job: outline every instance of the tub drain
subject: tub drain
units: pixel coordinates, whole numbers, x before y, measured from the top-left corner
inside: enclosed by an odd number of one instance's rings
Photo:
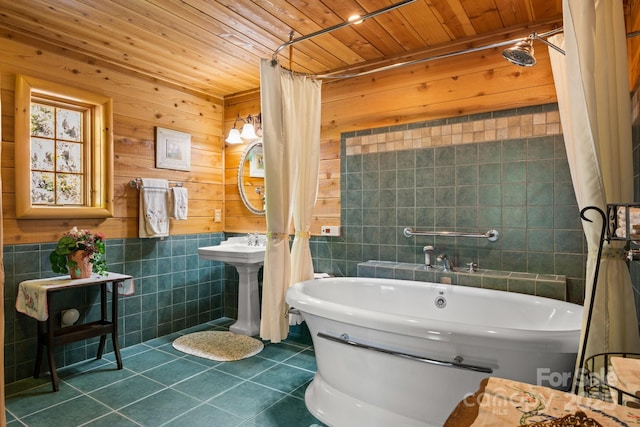
[[[447,303],[446,299],[444,297],[440,296],[435,299],[435,306],[438,308],[442,308],[446,307]]]

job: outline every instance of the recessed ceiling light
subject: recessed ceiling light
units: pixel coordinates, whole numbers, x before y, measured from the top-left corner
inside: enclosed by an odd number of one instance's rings
[[[359,24],[363,22],[363,20],[359,18],[361,18],[361,16],[356,14],[357,15],[353,15],[348,18],[348,22],[350,22],[354,24]]]

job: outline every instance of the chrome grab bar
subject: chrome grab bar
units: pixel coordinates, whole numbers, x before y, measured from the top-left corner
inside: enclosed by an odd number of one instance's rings
[[[469,233],[461,232],[439,231],[417,231],[410,227],[406,227],[403,231],[403,235],[408,238],[414,236],[434,236],[457,237],[486,238],[490,241],[494,241],[498,240],[499,236],[499,232],[494,229],[490,230],[485,233]]]
[[[452,362],[428,358],[407,353],[362,343],[351,339],[348,334],[345,333],[339,336],[330,335],[319,331],[316,336],[338,343],[383,353],[425,363],[441,366],[461,369],[490,374],[493,373],[493,368],[464,364],[462,363],[463,359],[461,356],[456,356]]]

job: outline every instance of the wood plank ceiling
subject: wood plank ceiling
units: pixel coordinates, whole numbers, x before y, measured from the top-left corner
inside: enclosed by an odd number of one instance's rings
[[[400,0],[49,0],[0,0],[0,39],[11,38],[39,48],[52,48],[102,66],[139,73],[151,79],[158,79],[189,91],[219,97],[256,89],[259,85],[259,58],[270,58],[278,47],[289,40],[290,32],[296,38],[342,23],[354,14],[364,15],[388,6]],[[532,31],[544,32],[562,24],[561,0],[417,0],[410,4],[355,25],[296,44],[291,50],[283,49],[278,56],[283,66],[304,73],[350,72],[403,60],[415,59],[526,36]]]

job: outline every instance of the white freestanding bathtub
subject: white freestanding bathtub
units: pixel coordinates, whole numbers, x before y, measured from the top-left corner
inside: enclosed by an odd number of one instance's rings
[[[476,390],[484,377],[494,376],[563,389],[570,387],[579,341],[582,312],[581,306],[556,300],[520,294],[459,286],[400,280],[364,278],[331,278],[312,280],[296,284],[289,289],[286,296],[287,303],[301,312],[312,334],[318,367],[317,372],[305,395],[306,406],[317,418],[332,427],[377,426],[441,426],[459,401]]]

